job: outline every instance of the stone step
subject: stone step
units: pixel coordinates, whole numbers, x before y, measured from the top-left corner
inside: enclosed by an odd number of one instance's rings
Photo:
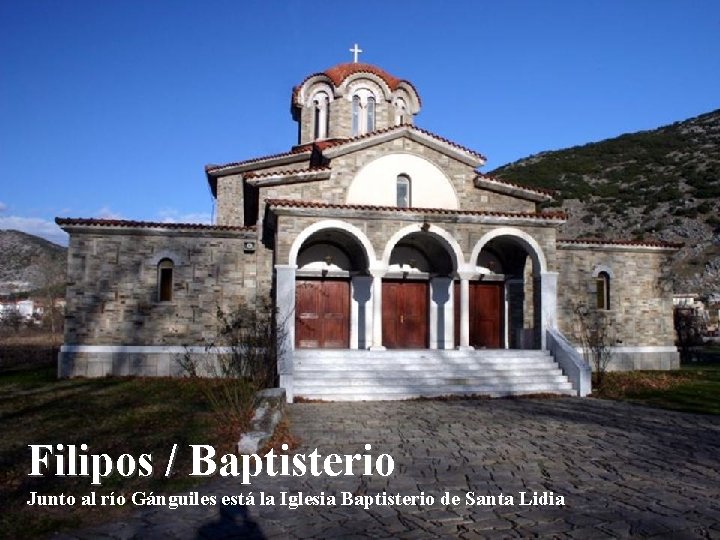
[[[522,369],[515,369],[508,367],[503,368],[489,369],[485,366],[454,368],[445,365],[443,369],[437,369],[418,366],[410,366],[400,369],[396,366],[387,367],[383,369],[374,369],[370,366],[359,369],[336,367],[328,369],[324,368],[308,368],[295,370],[295,377],[299,380],[316,380],[325,378],[334,379],[350,377],[355,378],[372,378],[376,379],[380,376],[385,379],[392,378],[447,377],[472,377],[493,376],[502,377],[525,376],[540,376],[546,374],[556,376],[562,375],[562,370],[555,364],[547,366],[529,366]]]
[[[528,394],[545,394],[574,395],[571,384],[565,385],[526,384],[520,385],[452,386],[409,386],[391,389],[382,387],[374,389],[366,388],[361,389],[346,387],[302,391],[302,389],[296,390],[295,395],[306,399],[319,399],[331,401],[386,400],[408,399],[415,397],[436,397],[456,395],[476,395],[492,397],[497,397]]]
[[[420,376],[405,377],[401,375],[391,379],[385,378],[379,379],[370,375],[362,377],[326,377],[315,379],[295,379],[295,388],[311,389],[321,389],[330,386],[334,387],[341,386],[369,386],[387,388],[400,387],[410,385],[437,386],[441,385],[460,386],[472,386],[513,384],[563,384],[568,381],[563,374],[539,374],[530,376],[519,374],[515,374],[509,377],[493,375],[463,377],[426,374]]]
[[[506,396],[541,393],[575,395],[572,386],[557,364],[547,351],[531,350],[494,350],[398,350],[378,351],[356,350],[300,350],[294,352],[294,394],[299,397],[332,401],[389,400],[456,395]]]
[[[362,368],[364,366],[371,366],[379,368],[397,366],[403,368],[407,366],[416,366],[438,368],[445,366],[486,366],[490,368],[506,366],[514,366],[521,367],[537,365],[547,367],[555,364],[554,360],[549,357],[541,359],[515,358],[486,360],[478,360],[470,359],[466,360],[446,359],[404,359],[400,358],[390,359],[346,359],[342,358],[326,359],[307,359],[295,360],[294,364],[296,367],[321,368],[336,366],[346,366]]]
[[[468,351],[448,350],[389,350],[379,351],[334,349],[294,350],[294,358],[333,358],[337,357],[348,358],[358,357],[391,358],[397,357],[414,358],[422,357],[433,358],[475,358],[479,359],[492,358],[504,358],[518,356],[530,358],[535,357],[550,357],[549,352],[540,350],[492,349]]]

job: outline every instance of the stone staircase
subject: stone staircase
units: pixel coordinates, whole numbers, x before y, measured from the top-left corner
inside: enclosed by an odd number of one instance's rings
[[[529,394],[553,394],[576,395],[570,383],[548,351],[530,350],[394,350],[380,351],[327,349],[321,350],[304,349],[294,351],[294,397],[332,401],[387,400],[454,395],[479,395],[496,397]]]

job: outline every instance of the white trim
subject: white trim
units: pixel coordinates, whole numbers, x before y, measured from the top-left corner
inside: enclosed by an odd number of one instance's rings
[[[430,225],[426,232],[430,233],[443,240],[444,247],[449,251],[449,254],[455,258],[455,266],[454,271],[458,270],[465,264],[462,250],[453,236],[443,229],[435,225]],[[383,252],[382,263],[388,268],[391,255],[393,250],[399,241],[406,236],[415,232],[424,232],[421,224],[414,224],[406,227],[395,233],[387,243]]]
[[[519,229],[512,227],[500,227],[490,231],[481,237],[475,245],[471,255],[470,261],[472,265],[477,259],[483,247],[490,241],[495,238],[502,236],[510,236],[522,240],[526,248],[529,248],[529,254],[539,266],[539,272],[544,273],[548,271],[546,258],[542,249],[535,239],[527,233]]]
[[[337,229],[345,231],[355,237],[361,244],[365,250],[365,254],[369,265],[375,260],[375,251],[366,235],[358,228],[348,223],[338,220],[323,220],[309,226],[298,235],[292,244],[288,258],[289,262],[289,266],[293,266],[297,267],[297,257],[302,246],[307,239],[313,234],[324,229]]]
[[[62,353],[139,353],[158,354],[176,354],[189,353],[226,354],[233,352],[233,347],[180,346],[160,345],[142,345],[138,346],[118,345],[62,345],[60,349]]]

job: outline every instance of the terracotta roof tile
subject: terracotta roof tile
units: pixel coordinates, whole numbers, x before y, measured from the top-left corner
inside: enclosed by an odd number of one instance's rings
[[[558,238],[557,243],[563,243],[580,245],[585,244],[601,245],[636,246],[656,247],[667,248],[679,248],[683,247],[683,244],[666,242],[652,241],[628,240],[609,240],[592,238],[594,239],[562,239]]]
[[[513,187],[546,195],[554,196],[556,193],[555,191],[536,187],[531,187],[524,185],[519,184],[502,179],[495,176],[490,175],[481,173],[477,175],[478,178],[485,179],[495,182]]]
[[[302,82],[293,89],[293,103],[295,102],[300,89],[307,81],[316,76],[325,75],[330,79],[335,87],[340,86],[345,79],[354,74],[360,73],[364,73],[376,75],[386,83],[391,91],[395,91],[402,82],[413,88],[418,98],[418,102],[421,104],[420,97],[414,86],[409,81],[392,76],[386,71],[372,64],[351,62],[349,63],[342,63],[327,69],[323,72],[314,73],[305,78]]]
[[[260,178],[274,176],[280,176],[293,175],[323,172],[327,172],[331,171],[331,167],[327,166],[323,166],[321,167],[316,167],[299,169],[285,170],[261,172],[251,172],[242,174],[244,178]]]
[[[56,217],[55,222],[60,226],[70,225],[112,227],[135,228],[154,228],[177,229],[209,230],[226,231],[244,231],[255,230],[255,227],[224,226],[194,223],[171,223],[128,220],[84,218],[64,218]]]
[[[471,215],[501,217],[529,218],[553,220],[565,220],[567,215],[563,212],[547,212],[543,213],[523,212],[507,212],[491,211],[469,210],[459,210],[436,208],[416,208],[414,207],[406,208],[391,206],[364,205],[350,204],[336,204],[314,201],[310,201],[291,199],[266,199],[266,205],[278,207],[303,208],[340,209],[355,210],[378,211],[389,211],[411,213],[424,213],[444,215]]]
[[[296,147],[287,152],[262,156],[245,160],[223,164],[209,164],[205,166],[206,173],[208,173],[222,169],[251,163],[260,162],[273,159],[308,152],[309,154],[309,149],[307,150],[302,147]]]
[[[409,124],[403,124],[405,125],[393,126],[371,132],[348,139],[340,140],[328,141],[324,148],[330,148],[340,146],[361,140],[367,139],[377,135],[403,129],[409,129],[426,135],[434,139],[449,145],[460,150],[471,154],[485,161],[486,157],[480,153],[452,141],[429,131]]]

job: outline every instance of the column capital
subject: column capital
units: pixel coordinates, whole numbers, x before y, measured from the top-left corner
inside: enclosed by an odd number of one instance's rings
[[[388,270],[387,266],[383,265],[379,265],[377,266],[371,266],[368,270],[369,274],[375,278],[379,277],[381,278],[385,276]]]

